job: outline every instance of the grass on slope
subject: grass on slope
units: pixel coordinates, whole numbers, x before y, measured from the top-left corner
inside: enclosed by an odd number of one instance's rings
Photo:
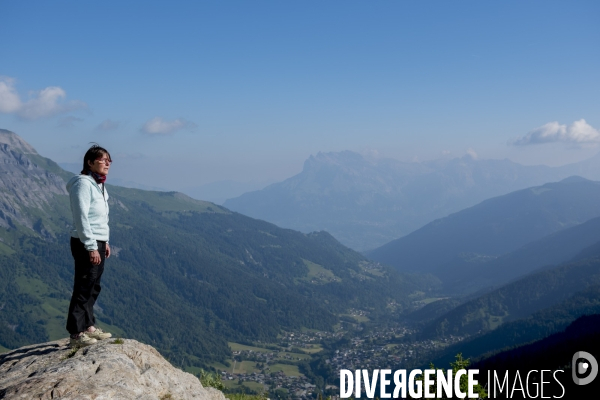
[[[14,250],[9,246],[1,242],[0,243],[0,255],[11,255],[15,253],[15,250]]]
[[[303,375],[299,372],[298,366],[294,365],[284,364],[274,364],[269,366],[269,370],[272,372],[277,372],[281,371],[287,376],[299,376]]]
[[[242,391],[246,392],[249,388],[252,392],[261,393],[266,392],[264,385],[258,382],[250,381],[245,381],[240,385],[237,380],[226,380],[222,382],[226,386],[226,391]],[[226,397],[232,400],[236,399],[245,400],[267,400],[266,397],[257,395],[250,395],[243,393],[225,393]]]
[[[247,374],[256,372],[260,372],[260,369],[256,367],[257,362],[253,361],[245,360],[246,361],[241,361],[235,362],[235,366],[233,367],[232,365],[232,371],[237,374],[243,373]]]
[[[63,169],[57,164],[53,161],[38,154],[27,154],[27,158],[28,158],[35,164],[39,167],[47,170],[61,177],[65,182],[69,180],[74,174]]]
[[[359,323],[368,322],[371,320],[366,316],[362,315],[350,314],[340,314],[340,317],[345,317],[353,319]]]
[[[286,360],[286,356],[288,356],[295,360],[296,359],[306,360],[307,359],[311,359],[310,355],[306,354],[291,352],[281,350],[276,350],[260,347],[246,345],[233,342],[228,342],[229,347],[233,351],[251,351],[257,353],[274,353],[275,359],[282,360]],[[305,350],[309,350],[306,352],[317,352],[323,349],[319,347],[315,349],[302,349]]]
[[[256,373],[260,373],[262,369],[256,367],[257,361],[252,361],[247,360],[239,362],[239,361],[235,363],[235,369],[233,369],[233,362],[232,367],[227,369],[229,372],[234,371],[235,374],[245,373],[246,374]],[[282,372],[288,376],[298,376],[302,375],[299,371],[298,366],[289,364],[274,363],[269,365],[265,367],[268,368],[268,372]]]
[[[327,269],[320,265],[308,260],[304,259],[302,260],[308,269],[308,273],[306,277],[298,279],[315,284],[324,284],[332,282],[340,282],[343,280],[336,276],[332,271]]]
[[[188,211],[220,213],[230,213],[227,209],[210,202],[198,200],[192,198],[184,194],[177,192],[166,192],[150,191],[107,185],[108,193],[124,197],[136,203],[143,203],[156,212],[173,211],[181,212]]]
[[[323,350],[324,349],[320,346],[322,345],[317,345],[313,344],[311,348],[303,348],[302,350],[306,352],[307,353],[312,354],[317,353]]]

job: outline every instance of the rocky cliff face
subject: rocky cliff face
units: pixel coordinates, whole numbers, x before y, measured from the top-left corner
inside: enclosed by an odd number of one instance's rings
[[[31,210],[38,210],[43,212],[46,205],[53,200],[56,195],[67,195],[64,178],[48,170],[47,165],[41,166],[41,162],[47,164],[49,160],[43,158],[27,143],[14,133],[0,128],[0,227],[15,229],[19,225],[35,230],[43,236],[52,236],[51,229],[39,225],[39,217],[35,217]]]
[[[204,388],[196,377],[173,367],[152,347],[133,340],[124,340],[122,344],[115,344],[112,338],[88,347],[74,351],[67,346],[68,339],[61,340],[24,347],[0,355],[0,399],[92,399],[96,400],[107,399],[131,399],[158,400],[165,399],[225,400],[223,393],[213,388]]]
[[[36,150],[29,144],[23,140],[17,135],[13,132],[5,129],[0,129],[0,144],[4,144],[9,146],[19,152],[25,154],[38,154]]]

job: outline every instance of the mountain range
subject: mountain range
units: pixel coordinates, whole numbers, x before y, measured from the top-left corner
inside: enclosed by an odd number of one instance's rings
[[[486,200],[477,205],[434,221],[415,231],[365,254],[372,259],[396,267],[399,271],[431,273],[445,282],[449,291],[473,291],[488,286],[501,284],[545,265],[556,264],[567,260],[589,245],[600,239],[598,219],[589,221],[600,216],[600,182],[591,181],[578,177],[572,177],[564,180],[518,191]]]
[[[302,172],[286,180],[226,201],[224,205],[229,209],[285,227],[307,232],[317,230],[327,230],[343,244],[360,251],[370,250],[408,234],[434,220],[477,204],[486,199],[576,175],[592,180],[600,179],[600,155],[582,162],[559,167],[537,166],[526,166],[507,160],[489,160],[477,159],[469,155],[459,158],[417,163],[410,163],[389,159],[368,159],[357,153],[344,151],[335,153],[319,153],[305,161]]]

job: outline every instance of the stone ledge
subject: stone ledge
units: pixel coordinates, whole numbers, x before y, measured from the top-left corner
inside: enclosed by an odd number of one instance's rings
[[[152,347],[133,340],[125,339],[122,344],[113,344],[114,339],[105,340],[91,346],[80,349],[74,353],[68,346],[68,338],[56,341],[23,347],[0,355],[0,399],[53,399],[76,400],[132,399],[155,400],[167,399],[178,400],[225,400],[224,394],[213,388],[204,388],[197,377],[174,367]]]

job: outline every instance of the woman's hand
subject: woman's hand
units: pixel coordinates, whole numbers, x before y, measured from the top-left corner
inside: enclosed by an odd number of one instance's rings
[[[101,258],[98,250],[94,250],[89,252],[90,257],[90,261],[92,264],[93,265],[99,265],[101,262]]]
[[[110,247],[108,243],[106,243],[106,245],[105,258],[109,258],[111,254],[111,252]]]

